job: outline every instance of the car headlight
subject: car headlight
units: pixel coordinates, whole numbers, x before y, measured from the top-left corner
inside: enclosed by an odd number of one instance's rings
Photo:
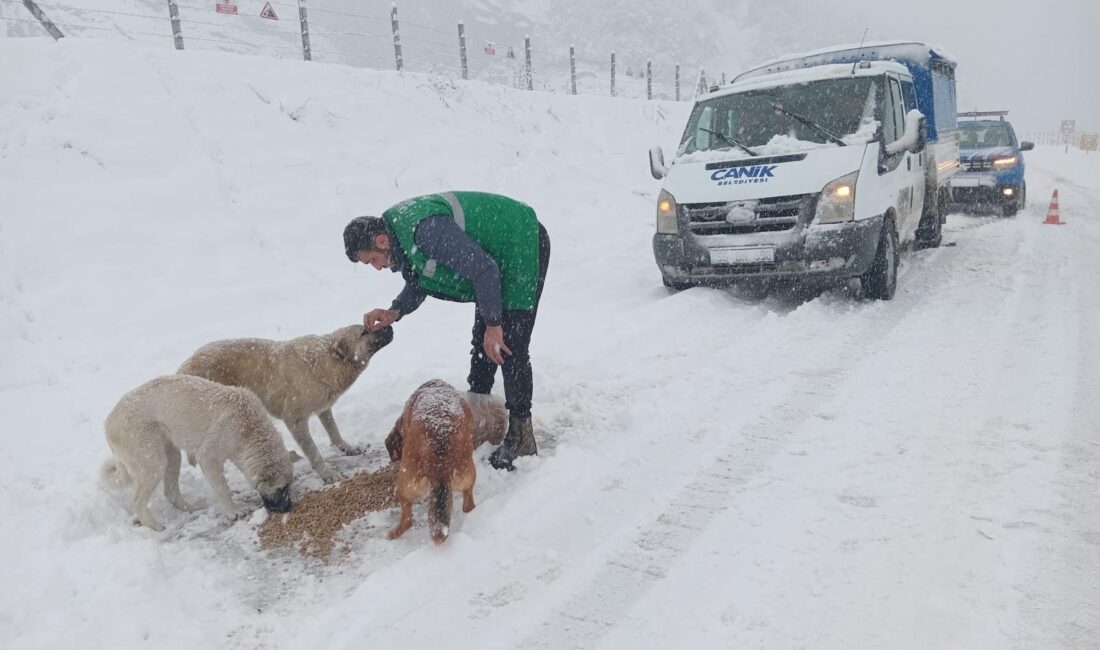
[[[857,171],[833,180],[824,187],[817,203],[815,221],[822,224],[828,224],[848,222],[854,220],[854,208],[856,184],[859,172]]]
[[[1002,169],[1014,167],[1017,163],[1017,156],[1010,156],[1008,157],[994,159],[992,164],[996,168],[1000,168]]]
[[[677,204],[675,199],[670,193],[665,190],[661,190],[658,198],[657,207],[657,234],[678,234]]]

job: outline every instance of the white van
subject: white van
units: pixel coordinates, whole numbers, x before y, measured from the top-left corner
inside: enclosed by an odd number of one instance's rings
[[[913,241],[931,247],[940,244],[947,180],[958,167],[953,65],[921,44],[889,44],[821,53],[781,62],[740,75],[729,85],[697,99],[675,158],[667,167],[660,147],[650,151],[651,172],[665,183],[659,195],[654,253],[666,286],[679,289],[699,284],[742,280],[813,279],[841,282],[859,277],[866,297],[888,300],[894,295],[899,248]],[[927,117],[939,108],[938,124],[930,125]],[[880,60],[892,47],[896,60]],[[913,68],[927,77],[914,80]]]

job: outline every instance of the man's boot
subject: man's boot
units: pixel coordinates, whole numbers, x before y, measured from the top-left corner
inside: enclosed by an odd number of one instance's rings
[[[489,459],[492,466],[497,469],[506,469],[510,471],[514,471],[513,461],[520,456],[537,455],[537,445],[533,433],[531,417],[524,418],[510,417],[508,430],[501,445],[490,455]]]

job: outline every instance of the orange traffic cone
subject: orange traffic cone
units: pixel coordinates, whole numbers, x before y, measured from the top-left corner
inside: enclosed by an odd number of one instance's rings
[[[1051,202],[1049,207],[1047,216],[1044,222],[1045,224],[1058,225],[1066,225],[1060,221],[1060,216],[1058,198],[1058,190],[1054,189]]]

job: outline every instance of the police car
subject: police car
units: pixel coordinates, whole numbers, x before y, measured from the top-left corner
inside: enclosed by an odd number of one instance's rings
[[[1026,188],[1023,152],[1035,148],[1032,142],[1019,142],[1011,125],[1005,118],[1007,111],[980,111],[959,113],[959,124],[959,152],[962,171],[951,180],[951,209],[972,210],[992,210],[1007,216],[1014,216],[1026,203]]]

